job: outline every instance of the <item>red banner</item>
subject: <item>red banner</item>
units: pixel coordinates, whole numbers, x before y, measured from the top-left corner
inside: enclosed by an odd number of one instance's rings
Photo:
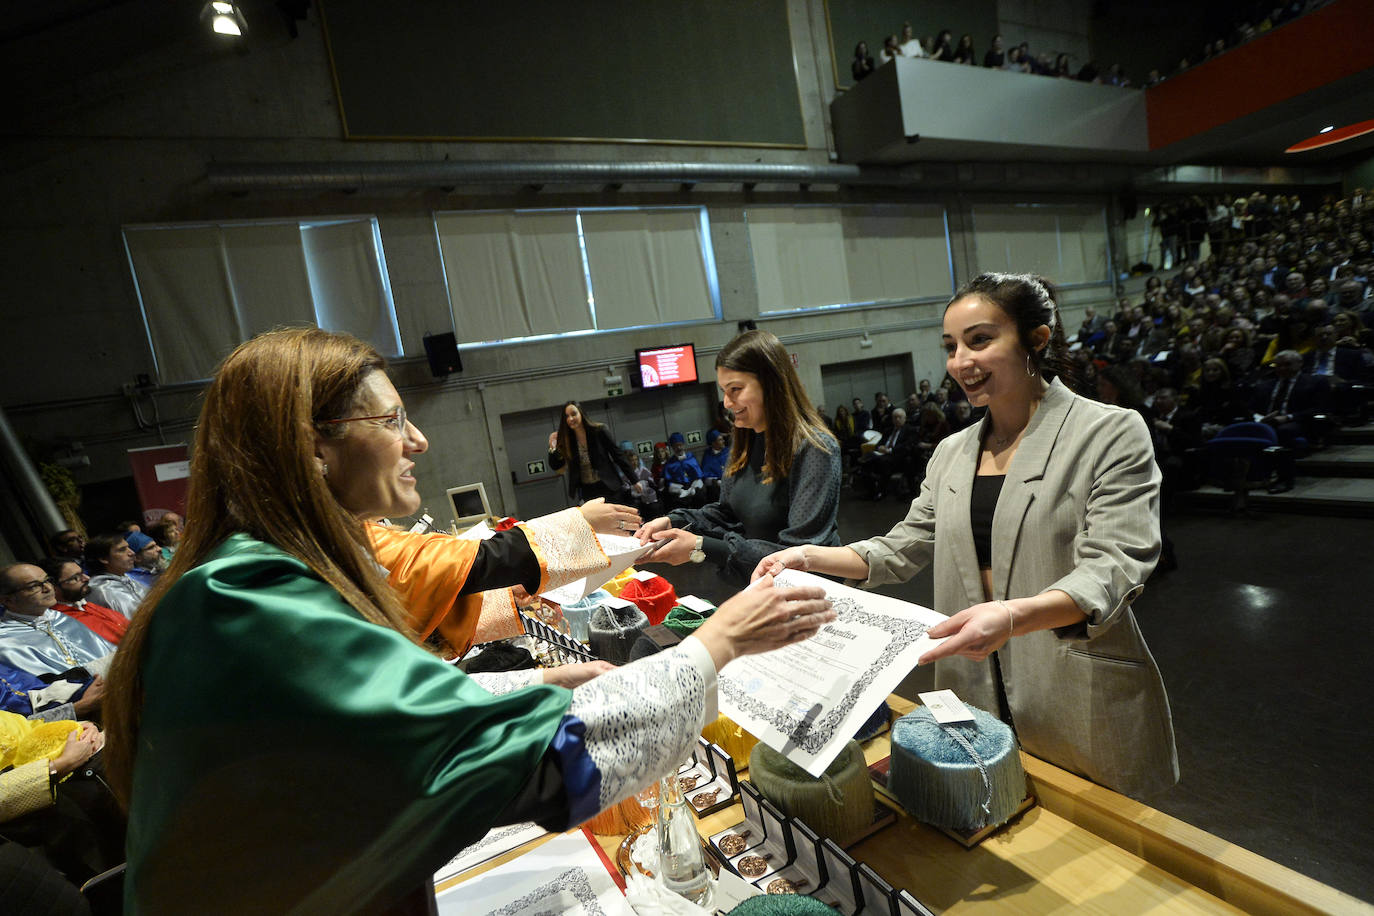
[[[143,525],[151,524],[169,511],[184,516],[185,512],[189,467],[188,446],[184,443],[174,445],[129,449],[128,455],[143,513]]]

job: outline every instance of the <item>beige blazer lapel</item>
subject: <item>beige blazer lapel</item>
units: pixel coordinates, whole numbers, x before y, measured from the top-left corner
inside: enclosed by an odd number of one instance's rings
[[[1013,567],[1016,561],[1035,563],[1038,549],[1033,542],[1035,531],[1023,531],[1027,515],[1038,498],[1053,499],[1055,494],[1047,489],[1042,493],[1049,458],[1072,405],[1072,396],[1059,380],[1055,380],[1047,390],[1040,406],[1032,418],[1009,467],[994,515],[992,553],[993,567],[992,572],[993,598],[1006,598]]]
[[[984,602],[982,583],[971,528],[971,492],[987,418],[985,417],[974,434],[964,437],[959,455],[951,464],[951,470],[944,482],[946,492],[940,506],[945,540],[941,547],[950,551],[965,593],[965,601],[960,608]]]

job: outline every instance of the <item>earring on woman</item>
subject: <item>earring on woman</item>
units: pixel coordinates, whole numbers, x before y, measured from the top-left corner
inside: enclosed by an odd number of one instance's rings
[[[1037,374],[1035,369],[1032,364],[1032,355],[1028,351],[1027,358],[1027,373],[1029,377],[1033,377]]]
[[[321,463],[321,472],[322,476],[327,477],[328,473],[329,467],[327,463]]]

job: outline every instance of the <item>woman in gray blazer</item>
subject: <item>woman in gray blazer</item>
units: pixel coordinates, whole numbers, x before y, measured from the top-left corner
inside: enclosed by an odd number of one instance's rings
[[[1118,791],[1140,797],[1175,784],[1178,770],[1170,709],[1162,680],[1130,609],[1159,557],[1159,473],[1148,432],[1138,413],[1078,397],[1062,382],[1067,350],[1052,286],[1033,275],[982,274],[964,286],[945,309],[943,341],[949,370],[975,407],[987,406],[985,420],[942,441],[930,460],[926,479],[906,518],[886,535],[840,547],[796,546],[764,558],[754,575],[791,568],[848,577],[870,587],[906,580],[934,561],[936,610],[951,616],[928,633],[944,641],[923,655],[921,664],[937,661],[936,682],[972,704],[995,712],[1012,724],[1025,751]]]

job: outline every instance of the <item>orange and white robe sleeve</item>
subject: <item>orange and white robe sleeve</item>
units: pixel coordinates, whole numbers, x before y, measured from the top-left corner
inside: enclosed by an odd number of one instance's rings
[[[513,588],[518,587],[532,595],[572,582],[609,567],[610,561],[579,509],[571,508],[525,522],[485,540],[464,539],[437,532],[417,534],[372,524],[367,527],[377,561],[387,570],[389,583],[396,589],[409,613],[411,625],[423,639],[437,631],[459,655],[476,643],[522,634]]]

